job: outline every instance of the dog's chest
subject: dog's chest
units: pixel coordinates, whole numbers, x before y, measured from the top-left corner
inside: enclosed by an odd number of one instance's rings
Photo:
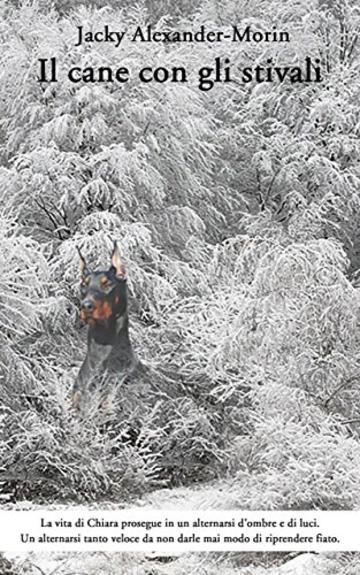
[[[105,345],[97,343],[93,338],[88,343],[88,355],[92,370],[93,369],[99,369],[103,364],[110,354],[113,348],[113,345]]]

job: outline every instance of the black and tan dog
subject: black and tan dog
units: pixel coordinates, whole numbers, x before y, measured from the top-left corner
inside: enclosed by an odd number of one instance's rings
[[[73,387],[73,406],[78,409],[84,404],[86,396],[96,385],[97,378],[101,376],[106,377],[115,374],[118,381],[122,381],[133,372],[137,364],[130,341],[128,327],[127,296],[126,273],[117,244],[114,241],[114,247],[111,258],[111,265],[108,270],[90,271],[80,251],[82,277],[81,286],[81,309],[80,316],[83,321],[88,324],[87,353]]]

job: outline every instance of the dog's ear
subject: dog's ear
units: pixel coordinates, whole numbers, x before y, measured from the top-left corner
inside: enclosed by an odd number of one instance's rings
[[[125,267],[121,259],[120,251],[119,250],[116,240],[114,242],[114,246],[111,258],[111,262],[113,267],[115,270],[116,276],[117,278],[125,280],[126,278],[126,272]]]
[[[80,259],[80,269],[82,276],[87,275],[88,271],[88,270],[85,258],[83,256],[79,248],[77,247],[75,248],[77,249]]]

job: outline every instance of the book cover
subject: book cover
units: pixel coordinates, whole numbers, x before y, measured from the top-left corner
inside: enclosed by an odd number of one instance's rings
[[[227,511],[357,511],[360,494],[359,391],[359,196],[359,50],[360,10],[356,0],[201,0],[195,3],[184,0],[54,0],[3,0],[0,7],[1,74],[0,95],[0,494],[3,510],[59,510],[128,509]],[[212,552],[142,553],[61,551],[15,553],[2,548],[1,575],[99,573],[155,574],[206,573],[238,574],[358,573],[358,553],[310,553],[303,549],[245,552],[238,537],[239,547],[228,552],[213,545]],[[319,529],[319,545],[328,536]]]

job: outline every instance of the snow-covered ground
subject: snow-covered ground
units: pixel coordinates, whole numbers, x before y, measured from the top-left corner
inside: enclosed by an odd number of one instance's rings
[[[31,553],[24,556],[11,557],[16,575],[71,575],[238,575],[333,575],[344,572],[336,559],[325,555],[303,554],[287,561],[278,557],[276,561],[272,558],[273,566],[265,566],[268,562],[267,557],[262,558],[264,564],[262,566],[260,557],[254,557],[254,563],[238,554],[227,556],[223,554],[185,554],[178,557],[147,557],[142,554],[108,553],[47,553],[35,554]]]

